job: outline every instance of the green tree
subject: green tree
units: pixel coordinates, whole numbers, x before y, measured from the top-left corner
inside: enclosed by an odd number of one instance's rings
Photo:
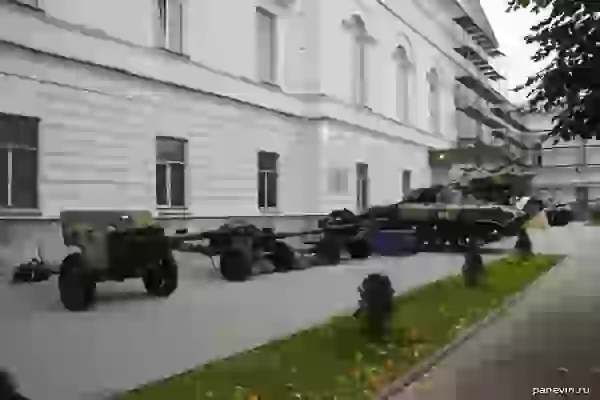
[[[553,129],[548,135],[556,140],[569,140],[579,137],[588,139],[596,137],[600,139],[600,0],[510,0],[508,11],[523,10],[539,14],[543,10],[550,12],[543,20],[531,27],[531,33],[524,38],[527,43],[537,44],[538,48],[532,58],[536,62],[546,60],[548,64],[515,90],[529,89],[526,111],[532,112],[537,111],[556,112]]]

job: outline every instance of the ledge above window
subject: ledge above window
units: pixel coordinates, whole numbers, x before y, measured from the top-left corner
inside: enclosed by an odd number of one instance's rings
[[[27,9],[38,12],[45,12],[42,8],[42,0],[8,0],[9,3],[12,4],[22,7],[25,9]]]
[[[31,217],[42,217],[42,212],[38,209],[30,209],[8,208],[0,207],[0,219],[8,219],[17,218],[19,219]]]
[[[165,206],[157,206],[156,208],[159,217],[163,217],[176,216],[176,217],[189,216],[190,214],[189,210],[186,206],[182,207],[173,206],[175,207]]]

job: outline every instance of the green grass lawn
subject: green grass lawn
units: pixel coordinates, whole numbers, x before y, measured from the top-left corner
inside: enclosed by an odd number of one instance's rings
[[[537,255],[527,260],[508,257],[487,264],[486,284],[479,288],[469,289],[465,287],[460,276],[450,277],[413,290],[396,298],[392,337],[387,344],[371,345],[360,335],[356,321],[350,316],[335,317],[323,325],[306,330],[247,352],[208,364],[192,371],[150,384],[122,395],[121,400],[251,399],[272,400],[299,399],[334,399],[344,400],[367,399],[407,371],[410,367],[449,342],[463,329],[483,317],[499,305],[509,295],[519,291],[562,259],[558,256]]]

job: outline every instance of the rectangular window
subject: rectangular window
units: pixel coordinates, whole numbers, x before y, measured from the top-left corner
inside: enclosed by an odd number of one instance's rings
[[[259,151],[258,156],[258,174],[257,178],[258,198],[258,208],[261,210],[269,210],[276,209],[278,205],[278,166],[279,154],[274,152]]]
[[[405,65],[399,62],[397,69],[396,85],[397,83],[396,92],[396,97],[397,115],[400,121],[407,122],[408,118],[408,71]]]
[[[276,16],[261,8],[256,8],[256,47],[257,69],[258,79],[263,82],[275,83],[277,78],[277,39]]]
[[[165,207],[181,208],[185,207],[185,185],[186,155],[186,148],[187,142],[183,139],[164,137],[156,137],[156,202],[158,206]]]
[[[356,197],[357,211],[361,212],[366,210],[369,206],[369,183],[368,164],[364,163],[356,163],[356,180],[357,188]]]
[[[349,190],[349,173],[348,169],[342,168],[331,168],[329,174],[329,189],[330,193],[335,194],[347,194]]]
[[[184,9],[183,0],[158,0],[159,16],[160,26],[161,44],[167,49],[179,53],[183,53],[183,38],[184,16]]]
[[[36,209],[38,205],[38,139],[39,119],[36,118],[0,113],[0,208]]]
[[[411,190],[412,184],[411,179],[412,171],[408,170],[404,170],[402,173],[402,195],[405,196],[409,194]]]
[[[354,68],[353,79],[353,99],[355,104],[361,106],[366,106],[368,101],[367,94],[367,44],[363,34],[354,37],[354,59],[352,64]]]

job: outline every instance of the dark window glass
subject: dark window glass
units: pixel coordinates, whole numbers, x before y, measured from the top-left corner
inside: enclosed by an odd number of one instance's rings
[[[185,204],[185,168],[183,164],[170,164],[171,176],[171,206],[183,207]]]
[[[0,148],[0,207],[4,207],[8,206],[8,184],[9,180],[8,175],[9,171],[8,166],[8,150],[6,149]]]
[[[268,208],[273,208],[277,207],[277,193],[278,175],[275,173],[267,173],[267,183],[266,198],[267,204],[266,204]]]
[[[36,151],[19,149],[12,149],[12,159],[13,163],[12,174],[12,206],[20,208],[36,208],[38,203],[37,194],[37,173],[38,167]]]
[[[167,192],[166,165],[156,164],[156,201],[158,205],[168,205],[167,198]]]
[[[258,154],[258,169],[260,170],[277,171],[277,163],[279,156],[277,153],[272,152],[260,151]]]
[[[266,205],[266,190],[265,192],[266,187],[265,183],[266,177],[266,173],[264,172],[260,172],[259,170],[257,177],[258,199],[258,207],[263,209]]]
[[[172,161],[185,162],[185,141],[171,138],[157,138],[157,161]]]
[[[4,114],[0,113],[0,145],[11,144],[9,145],[25,146],[33,148],[37,148],[38,142],[38,126],[39,120],[35,118],[22,116]]]
[[[404,170],[402,176],[402,186],[403,194],[406,195],[410,192],[412,186],[411,179],[411,171],[409,170]]]
[[[36,149],[38,146],[38,120],[33,118],[27,117],[19,117],[16,124],[17,128],[17,144]]]

